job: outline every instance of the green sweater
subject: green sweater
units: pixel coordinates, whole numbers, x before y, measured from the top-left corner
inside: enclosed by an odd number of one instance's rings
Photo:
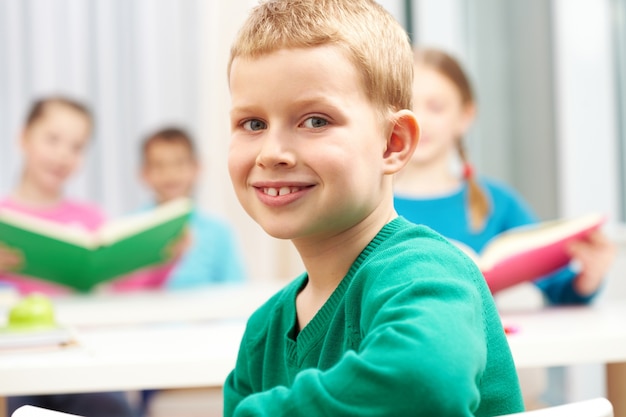
[[[305,328],[297,334],[295,300],[298,291],[307,283],[306,273],[293,281],[256,311],[249,319],[235,368],[226,381],[224,389],[224,416],[237,416],[491,416],[522,411],[523,407],[519,385],[511,354],[494,302],[481,274],[472,262],[454,246],[430,229],[397,218],[385,226],[356,259],[347,274],[327,301]]]

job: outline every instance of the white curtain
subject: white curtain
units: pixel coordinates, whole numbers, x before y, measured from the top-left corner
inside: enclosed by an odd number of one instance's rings
[[[16,143],[27,109],[34,98],[49,94],[67,94],[85,102],[95,114],[95,131],[85,166],[67,190],[70,195],[99,203],[112,217],[132,210],[149,198],[138,179],[139,143],[149,131],[170,122],[188,128],[195,137],[200,130],[201,118],[199,111],[200,94],[202,29],[205,2],[195,0],[99,1],[69,0],[0,0],[0,191],[5,195],[16,182],[21,163]]]

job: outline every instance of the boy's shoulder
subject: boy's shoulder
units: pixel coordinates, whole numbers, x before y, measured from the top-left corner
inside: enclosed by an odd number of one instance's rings
[[[368,276],[385,276],[385,281],[391,278],[390,273],[400,280],[406,280],[406,276],[425,277],[446,273],[450,275],[481,275],[473,261],[454,244],[439,233],[427,226],[414,224],[403,218],[399,217],[390,224],[391,233],[384,237],[376,249],[364,261],[364,268],[375,271],[382,270],[386,271],[390,274],[374,274],[367,273]]]
[[[386,256],[410,256],[414,253],[437,253],[443,250],[443,254],[456,253],[455,247],[451,242],[438,232],[426,225],[413,223],[402,217],[399,217],[389,224],[394,226],[390,233],[391,239],[386,238],[380,246],[381,250],[391,252]],[[450,248],[451,252],[445,249]]]

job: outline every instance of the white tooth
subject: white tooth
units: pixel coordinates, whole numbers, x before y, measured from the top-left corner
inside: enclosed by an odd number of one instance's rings
[[[278,194],[278,190],[275,188],[267,188],[266,190],[266,194],[272,196],[277,196]]]
[[[289,187],[283,186],[285,187],[281,187],[279,191],[279,195],[282,196],[290,193],[291,191]]]
[[[299,187],[292,187],[290,191],[293,193],[299,191]]]

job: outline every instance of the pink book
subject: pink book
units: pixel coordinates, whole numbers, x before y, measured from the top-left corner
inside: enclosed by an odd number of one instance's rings
[[[573,241],[584,239],[591,233],[599,229],[606,220],[606,215],[596,213],[574,218],[555,220],[514,228],[507,231],[491,239],[479,255],[464,244],[454,241],[480,268],[492,293],[499,291],[525,281],[531,281],[551,273],[567,265],[571,260],[566,247]]]

